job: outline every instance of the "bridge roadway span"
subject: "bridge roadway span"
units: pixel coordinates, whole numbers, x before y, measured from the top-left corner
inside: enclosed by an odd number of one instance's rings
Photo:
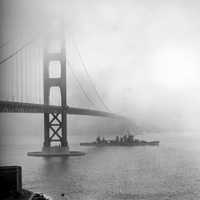
[[[18,102],[4,101],[0,101],[0,112],[9,113],[58,113],[63,112],[67,114],[76,115],[81,115],[96,116],[114,118],[119,119],[123,119],[125,118],[121,116],[116,114],[102,111],[94,110],[89,109],[72,107],[66,106],[60,106],[48,105],[40,104],[26,103]]]

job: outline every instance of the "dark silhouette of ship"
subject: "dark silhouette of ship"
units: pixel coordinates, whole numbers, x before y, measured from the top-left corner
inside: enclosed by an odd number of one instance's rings
[[[134,138],[134,135],[128,134],[127,134],[123,136],[116,136],[116,138],[112,140],[107,140],[103,137],[104,138],[100,138],[99,135],[96,139],[96,141],[90,142],[84,142],[79,144],[82,146],[144,146],[148,145],[155,146],[159,145],[159,141],[149,141],[139,140]]]

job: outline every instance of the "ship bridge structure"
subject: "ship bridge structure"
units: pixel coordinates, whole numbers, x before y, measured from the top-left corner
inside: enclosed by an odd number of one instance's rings
[[[69,151],[69,146],[67,136],[67,115],[82,115],[112,118],[116,120],[122,120],[126,121],[125,117],[119,115],[111,112],[106,105],[95,85],[87,69],[76,43],[73,44],[85,72],[87,78],[96,96],[96,101],[98,101],[101,109],[95,109],[95,102],[88,94],[77,74],[73,68],[73,62],[70,58],[70,50],[67,48],[66,39],[65,27],[60,25],[56,28],[52,28],[47,34],[44,34],[27,39],[23,44],[16,46],[12,49],[12,41],[8,41],[0,46],[3,55],[0,61],[0,113],[41,113],[44,117],[44,140],[42,150],[38,152],[31,152],[27,155],[38,156],[60,156],[81,155],[81,152],[73,152]],[[67,101],[68,87],[68,82],[67,78],[69,73],[71,74],[85,99],[92,105],[88,108],[85,108],[70,106]],[[52,144],[58,144],[56,147]],[[6,48],[11,49],[9,52]]]

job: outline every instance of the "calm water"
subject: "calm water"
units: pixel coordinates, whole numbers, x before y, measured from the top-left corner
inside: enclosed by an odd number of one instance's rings
[[[200,137],[197,135],[192,137],[188,136],[181,137],[181,133],[177,134],[173,133],[166,134],[149,134],[147,139],[159,139],[161,143],[159,147],[106,147],[98,148],[96,147],[82,148],[75,144],[70,145],[72,150],[78,149],[84,150],[87,154],[81,157],[59,158],[49,158],[27,157],[26,152],[32,150],[38,150],[40,147],[34,144],[16,145],[11,148],[11,145],[1,145],[1,164],[15,164],[23,166],[23,180],[24,188],[30,189],[37,192],[43,192],[49,195],[55,199],[60,199],[60,193],[67,193],[68,199],[95,200],[129,199],[146,200],[167,200],[171,199],[176,200],[192,199],[196,200],[200,198]]]

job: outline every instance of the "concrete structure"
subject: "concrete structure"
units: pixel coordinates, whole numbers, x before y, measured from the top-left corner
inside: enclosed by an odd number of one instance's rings
[[[66,60],[65,41],[65,37],[63,27],[60,27],[49,34],[45,41],[44,52],[43,65],[43,69],[44,105],[50,106],[50,92],[52,87],[56,87],[59,89],[61,102],[58,106],[67,107],[66,90]],[[67,139],[67,113],[63,110],[60,111],[44,113],[44,140],[43,147],[41,152],[31,152],[27,154],[30,156],[68,156],[85,155],[81,152],[70,152]],[[60,71],[60,75],[57,77],[51,77],[50,73],[50,69],[51,63],[56,71]],[[56,42],[59,44],[58,49],[51,51],[50,47],[56,48],[52,45]]]
[[[45,41],[44,54],[44,68],[43,72],[44,90],[44,105],[50,105],[50,91],[52,87],[57,87],[60,89],[61,101],[61,106],[67,106],[66,97],[66,57],[65,46],[64,31],[61,30],[56,33],[51,34]],[[59,144],[62,148],[62,151],[68,151],[69,147],[68,148],[67,133],[67,117],[65,113],[61,111],[61,112],[44,113],[44,138],[43,151],[47,152],[52,150],[50,149],[52,142],[61,143]],[[53,66],[58,72],[60,67],[61,74],[60,72],[60,77],[54,78],[50,78],[50,63],[56,61],[57,65]],[[49,46],[50,47],[54,41],[57,41],[60,45],[58,52],[50,52]]]
[[[12,196],[18,196],[22,194],[22,170],[20,166],[1,166],[0,169],[0,186],[1,190],[0,195],[0,199],[3,199]]]

